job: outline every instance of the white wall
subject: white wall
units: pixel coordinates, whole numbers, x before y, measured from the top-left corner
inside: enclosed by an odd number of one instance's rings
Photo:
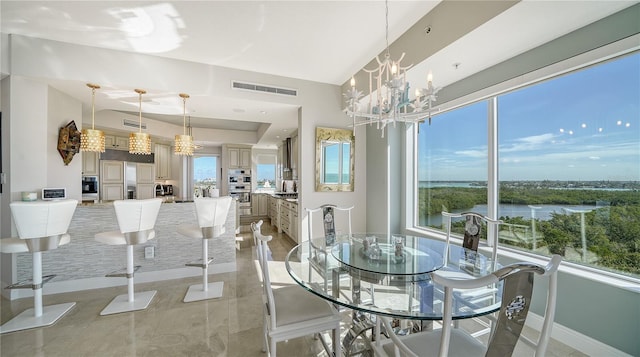
[[[68,198],[75,199],[81,202],[82,196],[81,184],[82,162],[82,157],[81,153],[75,154],[69,165],[64,165],[62,158],[57,149],[59,130],[73,120],[79,131],[82,127],[82,106],[81,102],[61,92],[49,87],[47,98],[48,107],[47,120],[47,145],[45,149],[47,166],[47,180],[46,187],[57,188],[66,188]]]

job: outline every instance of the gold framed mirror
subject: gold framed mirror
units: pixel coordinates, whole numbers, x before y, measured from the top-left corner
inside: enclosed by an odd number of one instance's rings
[[[355,163],[354,159],[355,147],[355,138],[352,130],[343,129],[316,127],[316,191],[354,191],[354,173]]]

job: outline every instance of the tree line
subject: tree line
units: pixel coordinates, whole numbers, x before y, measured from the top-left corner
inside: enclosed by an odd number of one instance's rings
[[[585,230],[587,249],[596,260],[588,263],[604,268],[636,275],[640,275],[640,193],[636,191],[579,190],[573,189],[569,190],[531,187],[509,187],[502,185],[500,189],[500,204],[535,205],[547,204],[554,205],[591,205],[600,207],[585,214]],[[470,209],[478,204],[487,204],[487,189],[483,187],[476,188],[438,187],[436,188],[419,188],[419,214],[423,216],[439,215],[443,209],[450,211]],[[566,250],[572,248],[579,252],[582,248],[581,225],[581,218],[579,214],[552,213],[550,219],[546,220],[535,219],[537,234],[542,238],[537,247],[546,246],[550,254],[558,254],[566,256]],[[530,218],[503,216],[499,218],[509,224],[531,226]],[[529,243],[507,243],[527,249],[532,249]]]

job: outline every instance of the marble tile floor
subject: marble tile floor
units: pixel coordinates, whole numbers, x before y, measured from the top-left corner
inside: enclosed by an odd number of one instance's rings
[[[223,298],[183,304],[182,300],[189,285],[201,283],[201,277],[188,278],[141,284],[136,284],[136,291],[157,290],[157,294],[147,310],[103,316],[98,313],[117,295],[126,293],[126,286],[44,296],[44,305],[75,301],[77,305],[53,326],[16,332],[0,335],[0,357],[27,356],[102,357],[115,356],[219,356],[266,357],[262,350],[262,314],[261,289],[255,266],[252,239],[248,233],[243,233],[244,240],[237,252],[237,272],[210,275],[209,282],[224,281]],[[310,336],[278,343],[278,356],[327,356],[319,340]],[[284,261],[286,254],[294,245],[289,238],[272,230],[269,224],[264,224],[263,233],[275,236],[270,245],[274,261]],[[9,301],[3,298],[0,302],[0,317],[3,324],[24,310],[32,307],[32,298]],[[556,341],[552,341],[547,356],[585,356],[580,353]],[[532,356],[534,350],[523,344],[518,344],[516,356]],[[349,322],[349,311],[345,310],[345,328]]]

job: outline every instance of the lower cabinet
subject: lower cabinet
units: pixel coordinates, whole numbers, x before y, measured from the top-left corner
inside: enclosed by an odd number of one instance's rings
[[[260,193],[252,194],[252,215],[257,216],[269,216],[270,213],[269,208],[269,201],[270,197],[268,194]]]
[[[146,199],[155,198],[155,184],[139,183],[136,186],[136,191],[137,199]]]
[[[280,222],[282,231],[288,235],[296,242],[298,242],[298,236],[297,231],[298,223],[297,203],[283,200],[281,204],[280,217]]]
[[[123,192],[123,188],[124,188],[122,183],[118,183],[116,184],[102,184],[102,190],[101,192],[102,196],[102,200],[107,201],[120,200],[124,199]]]

